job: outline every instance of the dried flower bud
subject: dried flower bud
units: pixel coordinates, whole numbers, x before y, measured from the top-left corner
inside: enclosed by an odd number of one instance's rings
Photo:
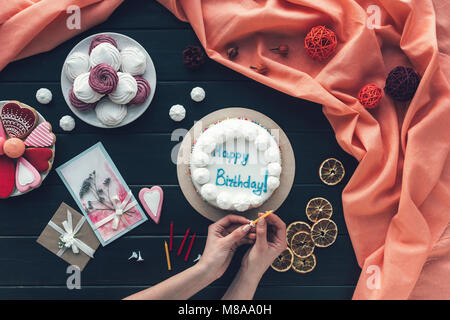
[[[235,58],[237,55],[238,57],[239,51],[239,47],[237,46],[232,46],[234,47],[230,47],[227,51],[228,58],[231,60]]]
[[[278,47],[270,49],[270,50],[283,56],[287,56],[288,52],[289,52],[289,48],[287,44],[283,44]]]
[[[263,64],[258,64],[255,66],[250,66],[250,68],[261,74],[266,75],[268,72],[269,71],[267,67]]]
[[[182,56],[183,58],[183,62],[186,67],[192,70],[195,70],[199,68],[205,63],[206,59],[206,55],[201,47],[197,46],[188,46],[183,52]]]

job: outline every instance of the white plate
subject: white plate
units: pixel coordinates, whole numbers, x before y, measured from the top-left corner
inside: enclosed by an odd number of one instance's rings
[[[43,174],[41,172],[41,185],[36,188],[34,188],[24,193],[20,192],[15,186],[15,188],[13,192],[10,196],[11,197],[18,196],[27,193],[40,187],[45,179],[51,171],[52,167],[47,172]],[[38,122],[35,127],[35,128],[41,123],[46,121],[44,117],[35,109],[31,107],[24,103],[20,102],[23,105],[33,109],[37,113],[39,117]],[[13,100],[9,100],[7,101],[0,101],[0,114],[3,107],[4,105],[11,102],[17,102]],[[51,148],[53,151],[54,156],[52,161],[51,162],[51,166],[53,166],[54,159],[56,154],[55,153],[55,142]]]
[[[156,88],[156,71],[152,59],[146,50],[135,40],[127,36],[116,33],[110,33],[105,33],[95,34],[86,38],[77,44],[71,51],[68,56],[69,56],[75,52],[83,52],[88,54],[91,42],[96,35],[107,35],[113,38],[117,43],[119,50],[129,46],[135,46],[144,52],[147,57],[147,67],[146,72],[141,76],[149,82],[151,89],[151,93],[144,103],[139,105],[129,105],[127,115],[121,123],[115,126],[106,126],[97,119],[94,109],[83,113],[72,106],[69,99],[69,93],[74,83],[68,79],[64,73],[64,67],[62,67],[61,78],[61,86],[64,98],[68,106],[77,117],[90,125],[102,128],[117,128],[128,124],[139,118],[148,108],[154,96]]]

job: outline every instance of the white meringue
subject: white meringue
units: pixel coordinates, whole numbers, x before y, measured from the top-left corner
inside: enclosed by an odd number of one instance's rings
[[[104,95],[97,92],[92,89],[89,84],[89,77],[90,73],[88,72],[80,75],[76,78],[74,82],[73,91],[76,97],[83,102],[88,103],[94,103],[100,100]]]
[[[202,186],[200,192],[203,198],[210,201],[214,200],[217,198],[217,194],[218,192],[217,187],[213,184],[209,183]]]
[[[59,124],[62,130],[67,131],[72,131],[75,127],[75,122],[74,118],[69,115],[65,115],[60,119]]]
[[[279,178],[273,176],[269,176],[267,180],[267,187],[269,191],[272,191],[278,188],[280,184],[280,182]]]
[[[210,171],[205,168],[196,168],[192,173],[192,177],[194,181],[202,185],[207,183],[210,179]]]
[[[122,49],[121,53],[122,65],[122,71],[128,73],[132,75],[142,75],[145,73],[147,65],[147,61],[145,54],[141,50],[136,47],[127,47]]]
[[[203,135],[197,142],[199,146],[203,151],[207,153],[211,153],[216,147],[216,143],[215,138],[211,135]]]
[[[245,138],[246,139],[251,142],[255,141],[255,140],[258,135],[258,129],[255,127],[251,125],[247,125],[242,128],[243,135]]]
[[[45,88],[40,88],[36,93],[36,98],[39,103],[43,104],[47,104],[51,102],[52,100],[52,93],[49,89]]]
[[[282,169],[281,165],[277,162],[272,162],[274,163],[269,163],[267,169],[268,170],[268,174],[271,176],[279,177],[281,173]]]
[[[205,91],[203,88],[199,87],[194,87],[191,91],[190,95],[191,95],[192,100],[193,100],[196,102],[200,102],[204,100],[206,95]]]
[[[117,87],[115,91],[109,94],[109,98],[110,98],[112,102],[122,105],[127,104],[136,96],[138,88],[137,82],[135,78],[131,75],[127,73],[117,72],[119,80]]]
[[[280,152],[278,148],[276,147],[271,147],[266,150],[264,155],[265,159],[268,163],[272,163],[279,162],[280,160]]]
[[[249,200],[252,207],[257,207],[261,205],[263,201],[262,197],[260,196],[258,196],[254,194],[250,196]]]
[[[233,205],[234,209],[240,212],[242,212],[248,210],[251,204],[248,196],[243,194],[241,194],[236,196],[233,202]]]
[[[95,109],[96,115],[99,121],[108,126],[115,126],[121,123],[126,116],[128,110],[127,106],[117,104],[113,102],[108,99],[102,99],[97,105]]]
[[[233,205],[232,198],[231,194],[227,192],[221,192],[217,195],[216,202],[219,208],[225,210],[229,210],[232,206]]]
[[[181,105],[180,104],[176,104],[171,107],[169,111],[169,115],[171,119],[177,122],[181,121],[185,118],[186,112],[185,108]]]
[[[269,148],[270,141],[268,135],[269,134],[259,134],[255,139],[255,144],[258,150],[263,151],[267,150],[268,146]]]
[[[192,158],[191,160],[194,165],[200,167],[205,167],[209,164],[210,160],[210,157],[205,152],[199,151],[194,151],[192,154]]]
[[[121,68],[121,55],[118,49],[114,46],[109,43],[101,43],[95,47],[92,51],[90,55],[90,64],[92,68],[99,64],[104,63],[108,64],[112,67],[117,71]]]
[[[90,71],[90,64],[89,57],[87,54],[80,52],[75,52],[68,57],[65,61],[63,69],[66,76],[69,80],[73,82],[79,75]]]

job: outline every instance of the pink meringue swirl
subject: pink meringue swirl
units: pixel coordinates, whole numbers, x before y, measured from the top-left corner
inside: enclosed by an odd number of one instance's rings
[[[101,63],[94,67],[91,71],[89,77],[89,84],[92,89],[97,92],[101,94],[109,94],[116,90],[118,83],[119,79],[117,73],[115,69],[109,65],[105,63]]]
[[[78,99],[75,95],[72,88],[69,93],[69,98],[71,105],[80,111],[88,111],[92,109],[94,109],[97,104],[97,102],[93,103],[86,103]]]
[[[148,82],[145,78],[139,76],[135,76],[136,81],[138,85],[138,90],[136,96],[130,102],[130,104],[140,104],[144,103],[147,98],[150,94],[151,90],[150,86]]]
[[[102,43],[109,43],[115,47],[117,48],[118,46],[116,42],[112,37],[105,35],[97,35],[99,36],[95,36],[91,42],[89,50],[89,54],[91,53],[94,48],[98,45]]]

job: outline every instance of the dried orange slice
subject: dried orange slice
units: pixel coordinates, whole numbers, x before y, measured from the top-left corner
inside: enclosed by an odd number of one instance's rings
[[[311,228],[309,224],[305,222],[301,221],[297,221],[292,223],[287,227],[286,232],[287,243],[289,247],[291,245],[291,241],[294,234],[301,231],[306,231],[304,232],[310,233]]]
[[[293,265],[292,263],[292,268],[295,272],[303,274],[310,272],[315,269],[316,263],[316,258],[314,254],[311,254],[311,255],[305,258],[300,258],[296,256],[294,256]]]
[[[288,248],[282,252],[273,262],[271,266],[275,271],[280,272],[284,272],[288,271],[291,267],[293,262],[294,256],[294,255],[291,250],[291,249]]]
[[[311,222],[315,222],[323,218],[329,219],[332,215],[333,211],[333,208],[330,202],[326,199],[321,197],[311,199],[307,204],[306,209],[306,215]]]
[[[345,170],[344,167],[340,161],[334,158],[329,158],[322,162],[322,163],[319,169],[319,174],[320,178],[325,184],[330,185],[335,185],[339,183],[343,178],[345,174]]]
[[[337,237],[338,232],[336,224],[332,220],[328,219],[320,219],[312,226],[311,231],[311,237],[314,244],[318,247],[327,247],[333,244]]]
[[[304,231],[301,231],[293,235],[291,242],[291,249],[294,254],[298,257],[303,258],[305,258],[309,256],[313,253],[315,246],[310,234],[309,233]]]

